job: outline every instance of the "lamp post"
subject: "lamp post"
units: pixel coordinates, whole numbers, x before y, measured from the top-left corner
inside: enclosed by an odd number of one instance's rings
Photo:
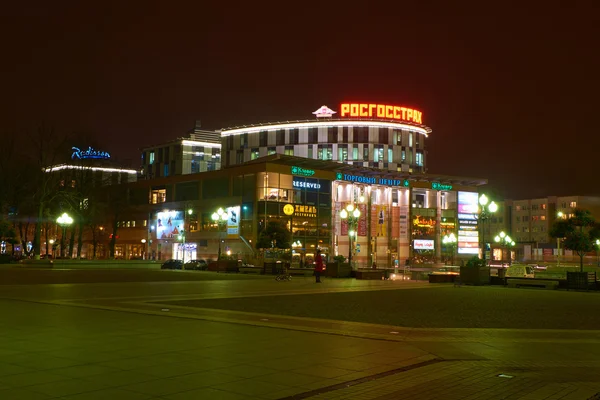
[[[66,231],[67,227],[71,225],[73,223],[73,219],[74,218],[70,217],[66,212],[59,216],[56,221],[58,225],[60,225],[63,229],[61,239],[61,257],[64,258],[65,254],[64,248],[65,246],[65,241]]]
[[[144,247],[143,254],[143,255],[142,259],[145,260],[147,259],[146,245],[147,241],[146,239],[141,239],[141,242]]]
[[[481,222],[482,254],[482,258],[485,262],[486,258],[486,253],[485,230],[485,221],[490,218],[491,214],[495,213],[498,209],[498,205],[494,202],[489,202],[488,197],[483,193],[479,198],[479,202],[480,208],[478,220],[482,221]]]
[[[345,209],[341,209],[340,216],[341,218],[348,221],[349,250],[349,255],[348,257],[349,263],[352,267],[352,252],[353,248],[352,243],[352,237],[358,235],[354,227],[355,227],[359,218],[361,214],[359,209],[355,208],[353,204],[348,204]]]
[[[497,235],[495,236],[494,241],[503,247],[506,247],[508,252],[508,264],[511,265],[512,259],[511,252],[510,248],[515,245],[515,243],[510,236],[509,236],[503,231],[502,231]]]
[[[220,235],[221,231],[221,227],[225,225],[228,219],[228,213],[221,208],[220,207],[217,211],[212,214],[212,218],[218,225],[219,232],[218,238],[219,242],[218,253],[218,257],[217,261],[219,261],[221,256],[221,239]]]
[[[560,254],[561,256],[560,247],[560,238],[558,237],[556,238],[557,242],[557,267],[561,266],[560,265]],[[562,219],[564,215],[563,212],[559,211],[558,213],[557,211],[557,217]]]
[[[597,266],[600,267],[600,259],[599,255],[600,243],[600,239],[596,239],[595,243],[596,245],[596,250],[597,262]]]
[[[442,240],[442,242],[445,246],[450,248],[451,257],[451,261],[452,265],[453,265],[455,246],[456,248],[457,239],[453,232],[448,235],[445,235]]]

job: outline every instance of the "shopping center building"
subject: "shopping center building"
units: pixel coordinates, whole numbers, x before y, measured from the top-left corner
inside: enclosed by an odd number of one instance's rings
[[[411,258],[419,260],[440,260],[451,250],[442,247],[442,237],[454,233],[458,239],[458,255],[470,256],[478,253],[477,212],[477,187],[487,182],[483,179],[427,173],[425,143],[432,130],[423,124],[423,114],[411,108],[390,105],[343,103],[337,112],[324,106],[313,113],[315,118],[304,121],[267,123],[220,130],[222,169],[197,173],[184,173],[139,181],[128,185],[132,209],[136,209],[139,216],[147,215],[148,236],[140,237],[146,242],[148,256],[163,259],[216,258],[220,242],[223,252],[252,260],[256,255],[255,243],[268,221],[277,220],[286,225],[293,235],[293,264],[309,265],[318,247],[329,258],[339,254],[352,257],[355,266],[391,266]],[[212,214],[221,207],[229,214],[225,226],[212,221]],[[350,204],[355,210],[349,219],[344,211]]]

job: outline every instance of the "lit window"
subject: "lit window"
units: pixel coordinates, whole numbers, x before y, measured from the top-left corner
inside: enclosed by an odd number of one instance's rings
[[[276,147],[268,147],[267,154],[270,155],[276,154]]]
[[[423,154],[418,152],[416,154],[416,165],[419,166],[423,166]]]
[[[151,166],[154,162],[155,158],[155,152],[153,151],[152,150],[149,154],[149,163]]]
[[[388,162],[393,162],[393,150],[390,148],[388,148]]]
[[[253,148],[251,151],[251,160],[255,160],[255,159],[259,158],[259,149],[257,148]]]
[[[577,206],[577,202],[573,201],[574,202],[570,202],[569,207],[572,208],[576,208]]]

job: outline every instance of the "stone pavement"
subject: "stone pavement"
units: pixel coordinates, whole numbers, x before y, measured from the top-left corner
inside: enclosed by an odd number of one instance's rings
[[[600,391],[600,336],[598,331],[471,329],[422,329],[178,306],[177,300],[281,295],[282,302],[288,294],[375,290],[431,290],[433,296],[437,287],[422,283],[336,280],[317,287],[308,280],[298,279],[288,284],[266,279],[228,279],[182,282],[102,283],[0,286],[0,399],[269,399],[292,398],[379,399],[460,399],[464,398],[587,399]]]

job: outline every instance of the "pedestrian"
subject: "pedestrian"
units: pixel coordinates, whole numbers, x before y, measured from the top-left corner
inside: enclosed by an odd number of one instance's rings
[[[323,260],[321,254],[321,250],[317,248],[315,259],[315,265],[314,272],[316,280],[316,283],[321,283],[320,277],[323,270]]]

